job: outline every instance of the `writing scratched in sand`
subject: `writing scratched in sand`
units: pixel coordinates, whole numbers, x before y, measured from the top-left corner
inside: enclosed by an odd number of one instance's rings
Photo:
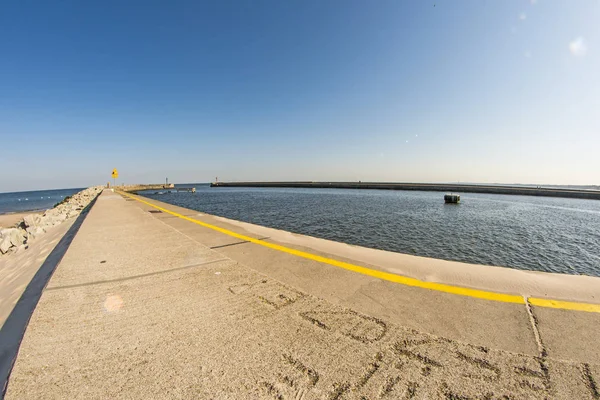
[[[585,398],[600,400],[600,395],[597,382],[598,366],[567,363],[540,357],[512,353],[461,343],[389,324],[381,320],[319,302],[316,306],[311,298],[301,305],[308,311],[299,311],[297,315],[322,338],[298,349],[299,353],[294,352],[294,343],[289,344],[289,351],[282,355],[272,379],[262,382],[262,393],[269,397],[279,399],[332,399],[443,399],[480,400]],[[335,358],[325,359],[318,354],[327,354],[326,349],[318,350],[318,343],[338,343],[340,349]],[[553,384],[553,373],[563,381],[571,382],[572,387]],[[340,344],[345,340],[347,345]]]
[[[311,311],[298,313],[302,318],[310,322],[319,328],[332,331],[337,331],[348,337],[363,343],[369,343],[380,340],[384,336],[387,331],[387,325],[379,319],[372,317],[362,315],[350,310],[343,311]]]
[[[294,303],[305,296],[305,294],[292,288],[271,280],[264,279],[262,280],[250,283],[244,283],[232,286],[228,288],[230,292],[237,295],[241,294],[254,296],[263,303],[277,310]]]
[[[265,398],[302,400],[319,399],[441,399],[482,400],[587,398],[591,400],[600,400],[598,381],[599,367],[594,365],[568,363],[543,357],[513,353],[462,343],[390,324],[381,319],[329,304],[287,286],[268,279],[259,279],[228,287],[232,294],[251,297],[275,312],[296,303],[293,313],[301,324],[305,339],[298,343],[289,343],[281,353],[279,361],[269,373],[271,377],[259,382],[257,389]],[[336,345],[335,358],[323,358],[321,354],[332,354],[331,344]],[[558,381],[569,382],[571,386],[554,384],[553,375]]]

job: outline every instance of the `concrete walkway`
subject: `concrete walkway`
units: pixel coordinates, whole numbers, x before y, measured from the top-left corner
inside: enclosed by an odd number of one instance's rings
[[[295,399],[457,398],[600,399],[600,358],[597,333],[600,329],[600,314],[543,308],[471,298],[388,282],[242,241],[156,210],[144,204],[105,190],[91,210],[43,294],[27,330],[8,387],[7,398],[238,398]],[[256,238],[273,241],[224,220],[162,203],[162,207]]]

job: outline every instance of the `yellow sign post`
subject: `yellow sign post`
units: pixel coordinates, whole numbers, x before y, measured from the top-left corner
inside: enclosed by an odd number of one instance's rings
[[[117,169],[115,169],[117,168],[113,169],[112,173],[113,183],[113,188],[115,185],[116,179],[118,178],[119,174]]]

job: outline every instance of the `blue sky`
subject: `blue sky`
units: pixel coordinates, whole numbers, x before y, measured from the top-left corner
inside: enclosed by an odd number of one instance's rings
[[[111,169],[119,168],[122,182],[156,182],[168,177],[175,182],[222,180],[329,180],[599,184],[600,158],[600,0],[563,1],[283,1],[26,1],[8,0],[0,4],[0,128],[1,158],[0,191],[84,186],[109,182]]]

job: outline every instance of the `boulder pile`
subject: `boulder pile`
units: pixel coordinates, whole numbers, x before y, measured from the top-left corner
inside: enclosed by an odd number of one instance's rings
[[[22,221],[12,228],[0,228],[0,254],[4,254],[26,248],[29,240],[36,238],[43,234],[52,227],[57,225],[70,218],[76,217],[96,196],[100,194],[103,188],[101,185],[95,187],[91,187],[66,198],[52,209],[48,209],[44,214],[31,214],[24,217]]]

